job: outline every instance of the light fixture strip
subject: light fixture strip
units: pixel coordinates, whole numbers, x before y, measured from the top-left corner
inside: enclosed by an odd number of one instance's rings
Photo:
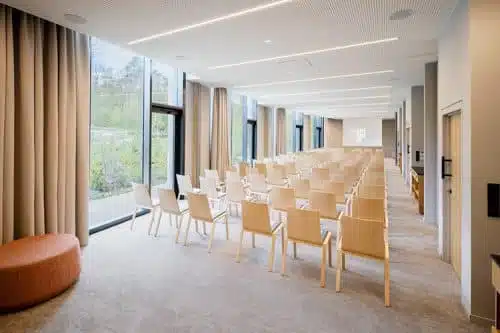
[[[367,76],[374,75],[385,74],[394,72],[394,70],[383,70],[379,71],[360,73],[346,74],[324,77],[313,78],[307,79],[294,80],[284,81],[280,81],[264,83],[238,86],[234,87],[236,89],[262,87],[277,85],[284,84],[299,83],[316,81],[325,80],[336,79],[347,78]]]
[[[295,0],[279,0],[257,6],[236,12],[197,23],[186,26],[179,28],[159,33],[146,37],[134,40],[129,42],[128,45],[133,45],[149,41],[163,37],[205,26],[220,22],[255,13],[261,11],[290,3]]]
[[[389,38],[377,40],[358,43],[345,45],[322,49],[315,50],[279,56],[247,61],[237,63],[222,65],[212,66],[207,69],[213,70],[240,66],[261,63],[292,58],[312,55],[343,50],[354,48],[367,46],[396,41],[400,38],[394,36],[393,38]]]
[[[391,86],[375,86],[371,87],[353,88],[348,89],[344,89],[324,90],[298,93],[282,94],[277,94],[263,95],[258,98],[261,99],[265,99],[273,97],[285,97],[298,96],[317,95],[331,93],[342,92],[363,91],[370,90],[385,89],[389,89],[393,87]]]
[[[362,96],[356,97],[334,98],[315,99],[311,100],[305,100],[297,102],[284,104],[287,105],[305,105],[309,103],[319,103],[317,102],[327,103],[337,101],[342,101],[359,100],[380,99],[388,99],[392,96],[388,95],[382,95],[378,96]]]

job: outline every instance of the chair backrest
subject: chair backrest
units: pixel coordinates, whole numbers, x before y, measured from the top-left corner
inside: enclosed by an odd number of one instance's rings
[[[209,178],[217,180],[216,181],[216,187],[220,181],[220,178],[217,170],[215,170],[205,169],[205,178]]]
[[[308,199],[309,198],[310,186],[310,180],[308,179],[300,179],[296,178],[298,179],[292,179],[291,184],[292,188],[296,189],[295,190],[295,194],[296,198],[304,199]]]
[[[179,214],[180,210],[178,202],[176,198],[175,191],[171,189],[164,189],[160,188],[156,191],[158,191],[159,199],[160,206],[163,211],[171,213],[175,213]]]
[[[323,240],[322,241],[320,222],[320,216],[319,211],[303,209],[298,209],[294,207],[289,209],[287,212],[287,235],[290,240],[295,240],[317,245],[321,245]]]
[[[267,175],[266,164],[262,163],[255,163],[255,168],[257,169],[258,173],[264,175],[264,177]]]
[[[188,193],[188,203],[189,207],[190,215],[194,220],[212,221],[212,217],[209,205],[207,195],[194,193],[190,192],[192,193]]]
[[[385,199],[375,199],[371,198],[355,197],[352,201],[351,216],[356,218],[363,219],[372,220],[381,222],[385,222],[386,216],[386,210]]]
[[[272,168],[267,171],[267,178],[269,183],[273,185],[279,186],[283,186],[287,183],[286,182],[282,175],[282,171],[276,168]]]
[[[218,197],[216,178],[211,178],[203,177],[200,176],[200,191],[202,194],[206,194],[208,198],[213,199],[217,199]]]
[[[387,241],[384,226],[381,224],[373,221],[356,218],[342,215],[340,219],[341,231],[340,235],[341,239],[341,249],[345,251],[369,256],[377,258],[384,259],[386,255],[385,251],[386,247],[385,245]]]
[[[295,191],[293,188],[277,187],[273,187],[270,194],[271,207],[274,209],[287,210],[291,207],[296,207],[295,195]]]
[[[236,171],[226,171],[226,182],[230,182],[235,181],[241,182],[241,179],[239,173]]]
[[[316,191],[311,191],[309,199],[309,207],[314,210],[319,210],[321,218],[330,219],[337,219],[338,215],[336,205],[337,202],[335,194],[326,192]]]
[[[238,179],[237,181],[228,181],[226,184],[226,192],[227,198],[229,201],[236,202],[240,202],[246,198],[245,193],[243,185]]]
[[[136,206],[147,208],[152,208],[152,201],[147,185],[143,184],[134,183],[133,186],[134,197]]]
[[[193,189],[190,176],[188,175],[183,175],[177,174],[176,176],[178,184],[179,190],[179,194],[182,195],[187,195],[188,193],[193,191]]]
[[[293,175],[297,174],[296,164],[293,162],[289,162],[285,164],[286,174],[289,175]]]
[[[385,186],[383,186],[365,185],[364,183],[359,185],[357,193],[358,196],[366,198],[385,199],[386,197],[386,190]]]
[[[272,169],[278,174],[279,174],[281,178],[286,178],[287,173],[286,170],[286,166],[281,164],[275,164]]]
[[[311,177],[310,180],[310,189],[313,190],[323,190],[326,180],[319,179],[317,178]]]
[[[245,200],[242,203],[242,221],[243,229],[250,231],[267,234],[271,234],[272,232],[270,224],[269,211],[268,205],[266,203],[258,202],[253,202]]]
[[[311,177],[312,179],[323,180],[329,180],[330,178],[330,170],[327,168],[313,168],[312,171]]]
[[[239,174],[242,178],[247,176],[248,174],[248,168],[249,168],[247,163],[245,162],[240,162],[238,166],[239,166]]]
[[[250,189],[253,191],[265,191],[267,188],[266,180],[264,175],[259,173],[255,173],[257,174],[250,174],[249,178],[250,184]]]

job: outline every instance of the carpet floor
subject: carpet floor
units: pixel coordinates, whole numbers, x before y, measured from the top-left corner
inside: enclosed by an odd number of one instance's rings
[[[274,272],[267,272],[267,255],[271,240],[257,236],[255,249],[251,248],[250,236],[246,237],[241,263],[234,263],[240,229],[240,218],[230,218],[231,241],[226,241],[222,224],[217,228],[212,253],[207,254],[207,240],[194,232],[190,232],[190,244],[186,247],[174,243],[175,232],[165,217],[158,238],[147,236],[148,215],[138,219],[134,231],[130,231],[128,223],[92,236],[88,247],[83,250],[83,270],[79,282],[64,294],[44,304],[16,314],[0,316],[0,332],[17,333],[62,333],[201,332],[224,332],[247,333],[262,332],[395,333],[480,333],[485,333],[488,329],[470,324],[460,304],[459,283],[450,265],[440,260],[437,253],[437,229],[423,224],[415,203],[392,161],[388,161],[391,274],[391,308],[384,308],[383,263],[347,256],[347,270],[343,275],[343,288],[341,293],[335,293],[335,268],[328,268],[326,289],[319,286],[320,264],[320,249],[298,244],[298,260],[287,257],[287,276],[280,276],[281,258],[277,256]]]

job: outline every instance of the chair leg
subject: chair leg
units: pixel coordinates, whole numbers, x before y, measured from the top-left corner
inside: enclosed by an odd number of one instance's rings
[[[226,240],[229,240],[229,230],[228,221],[228,217],[226,214],[225,219],[226,235]]]
[[[134,209],[133,217],[131,223],[130,230],[133,230],[134,225],[136,218],[137,212],[137,208]]]
[[[346,269],[346,258],[344,253],[342,253],[342,263],[341,267],[342,271],[345,271]]]
[[[328,245],[328,257],[329,267],[333,267],[332,262],[332,245],[331,236],[329,240],[327,247]]]
[[[274,234],[273,233],[272,238],[271,249],[269,255],[269,272],[271,272],[273,271],[275,255],[275,249],[276,235]]]
[[[184,219],[184,215],[181,215],[180,218],[180,222],[179,220],[177,224],[176,227],[177,225],[177,230],[176,234],[175,243],[178,243],[178,241],[182,225],[183,219]],[[176,221],[177,219],[179,217],[176,217]]]
[[[343,255],[342,251],[337,251],[337,263],[336,282],[336,292],[340,292],[341,286],[341,282],[342,264],[342,259]]]
[[[256,247],[255,242],[255,233],[252,233],[252,248],[255,248]]]
[[[385,259],[384,266],[384,270],[385,290],[384,294],[385,298],[385,305],[386,307],[390,307],[390,283],[389,260],[387,259]]]
[[[287,245],[288,241],[285,241],[283,245],[282,262],[282,264],[281,275],[284,276],[286,271],[286,261]]]
[[[184,242],[185,247],[187,244],[188,236],[191,222],[192,218],[193,217],[189,216],[188,223],[187,225],[185,237]],[[180,228],[179,229],[180,231]]]
[[[240,240],[237,252],[236,261],[237,262],[239,263],[240,261],[240,256],[243,242],[244,236],[244,232],[245,232],[243,228],[242,227],[240,234]]]
[[[286,255],[285,246],[285,230],[283,227],[281,230],[281,243],[282,251],[282,255]]]
[[[148,235],[151,235],[151,232],[154,220],[155,214],[155,208],[153,208],[151,212],[151,218],[148,231]]]
[[[158,219],[156,228],[155,233],[155,237],[158,237],[159,229],[161,222],[162,215],[162,211],[160,208],[160,212],[159,217]]]
[[[172,226],[172,214],[169,214],[169,221],[171,228]]]
[[[216,224],[214,220],[212,223],[211,235],[210,233],[210,235],[208,247],[208,252],[211,253],[212,244],[215,232],[215,226]]]
[[[196,219],[195,222],[195,229],[196,233],[199,233],[198,225],[198,221]]]
[[[296,259],[297,259],[297,246],[296,242],[293,242],[293,258]]]
[[[328,245],[323,245],[322,247],[321,266],[321,272],[320,285],[323,289],[325,287],[326,281],[326,264],[327,250],[326,246]]]
[[[179,217],[177,214],[175,218],[176,228],[180,227],[179,226]]]
[[[203,222],[203,226],[202,224],[203,228],[203,234],[206,235],[207,235],[206,228],[206,222]]]

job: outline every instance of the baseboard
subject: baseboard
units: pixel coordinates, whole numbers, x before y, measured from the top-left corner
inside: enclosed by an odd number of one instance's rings
[[[471,314],[469,318],[470,320],[470,322],[477,324],[481,326],[487,327],[491,327],[496,322],[492,319],[486,318],[479,316]]]

